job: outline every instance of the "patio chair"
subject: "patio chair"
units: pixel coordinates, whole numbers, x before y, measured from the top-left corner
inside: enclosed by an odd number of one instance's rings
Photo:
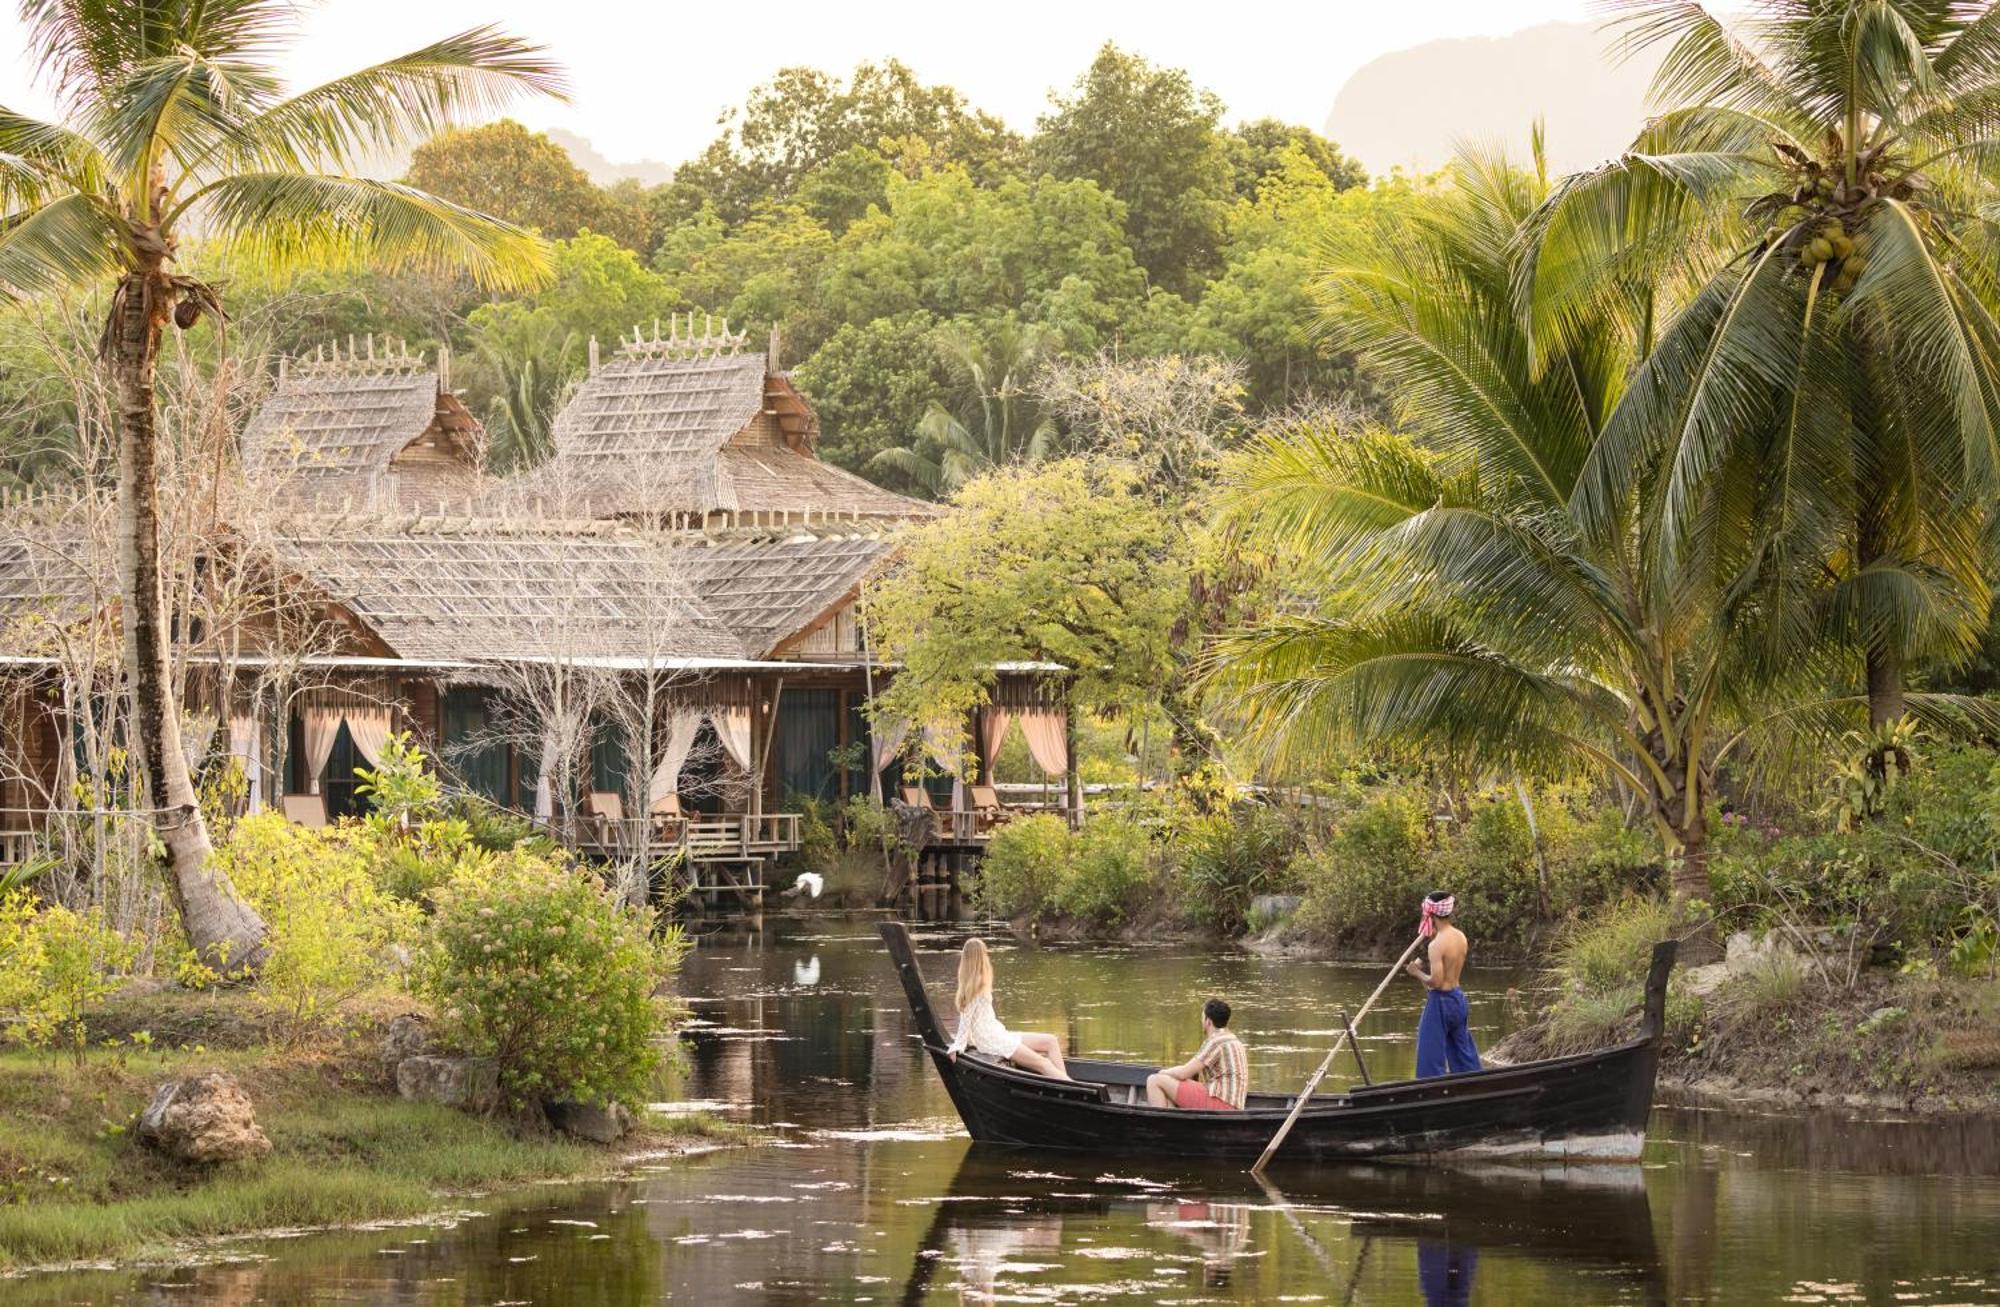
[[[654,802],[649,813],[653,826],[653,837],[656,842],[664,844],[676,844],[680,842],[686,827],[686,816],[677,792],[663,796]]]
[[[624,816],[621,795],[611,791],[592,791],[587,794],[583,814],[591,819],[594,842],[603,848],[613,851],[621,846]]]
[[[1007,820],[1010,815],[998,796],[997,788],[991,785],[973,785],[968,788],[968,796],[974,818],[975,834],[982,836],[989,834],[993,828]]]
[[[906,786],[900,789],[900,802],[905,807],[919,811],[928,817],[932,834],[936,835],[941,829],[939,813],[935,806],[927,789],[922,786]]]
[[[282,797],[282,810],[287,820],[308,828],[323,829],[329,825],[324,795],[314,794],[290,794]]]

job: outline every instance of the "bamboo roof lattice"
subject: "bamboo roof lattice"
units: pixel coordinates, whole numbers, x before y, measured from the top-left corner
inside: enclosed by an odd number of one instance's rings
[[[875,535],[817,536],[800,533],[790,538],[685,546],[680,570],[714,620],[730,628],[756,656],[763,656],[840,603],[889,553],[892,545]]]
[[[691,314],[684,332],[678,317],[664,337],[656,321],[651,340],[634,328],[634,339],[622,343],[618,356],[598,367],[594,342],[590,375],[556,420],[553,433],[557,456],[583,467],[603,463],[622,465],[637,461],[710,454],[755,419],[762,409],[768,360],[761,352],[742,353],[743,333],[713,332],[711,323],[696,335]]]
[[[492,522],[381,521],[296,528],[274,544],[274,551],[286,566],[321,585],[404,658],[469,657],[488,661],[556,657],[738,656],[741,641],[709,616],[678,571],[677,551],[658,538],[623,530],[522,528]]]

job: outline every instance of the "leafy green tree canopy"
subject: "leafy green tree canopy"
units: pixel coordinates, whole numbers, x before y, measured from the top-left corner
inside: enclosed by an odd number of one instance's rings
[[[1162,69],[1107,42],[1078,81],[1071,97],[1053,97],[1053,111],[1040,119],[1031,150],[1036,167],[1062,179],[1092,179],[1127,205],[1127,228],[1135,256],[1156,283],[1184,294],[1198,287],[1201,276],[1218,266],[1224,204],[1235,193],[1230,154],[1218,125],[1224,108],[1213,93],[1197,89],[1184,69]]]
[[[987,178],[1007,173],[1020,150],[1020,140],[994,116],[968,107],[962,94],[951,87],[924,85],[907,65],[891,60],[859,65],[848,80],[808,67],[788,67],[751,91],[743,107],[725,112],[720,121],[723,131],[702,154],[676,171],[676,182],[699,190],[730,223],[743,220],[761,203],[791,199],[808,173],[858,147],[892,156],[910,152],[931,167],[957,163]]]
[[[592,182],[560,144],[509,119],[446,133],[425,142],[415,150],[404,183],[472,209],[491,214],[554,239],[571,237],[586,229],[607,233],[630,248],[644,248],[649,218],[640,206],[618,200]]]

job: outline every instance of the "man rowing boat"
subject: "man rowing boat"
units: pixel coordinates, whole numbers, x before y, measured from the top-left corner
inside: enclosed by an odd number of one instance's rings
[[[1481,1070],[1480,1058],[1468,1027],[1468,1002],[1459,984],[1468,953],[1467,937],[1451,920],[1456,900],[1445,891],[1433,891],[1424,900],[1419,934],[1428,938],[1428,968],[1413,958],[1404,970],[1425,985],[1428,992],[1417,1034],[1416,1071],[1418,1078]]]

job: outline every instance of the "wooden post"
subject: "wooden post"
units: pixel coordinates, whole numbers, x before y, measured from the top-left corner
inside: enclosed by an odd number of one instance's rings
[[[1066,779],[1069,807],[1069,821],[1072,828],[1079,828],[1083,822],[1083,786],[1081,781],[1074,705],[1065,692],[1064,701],[1065,739],[1068,758],[1068,773]]]

